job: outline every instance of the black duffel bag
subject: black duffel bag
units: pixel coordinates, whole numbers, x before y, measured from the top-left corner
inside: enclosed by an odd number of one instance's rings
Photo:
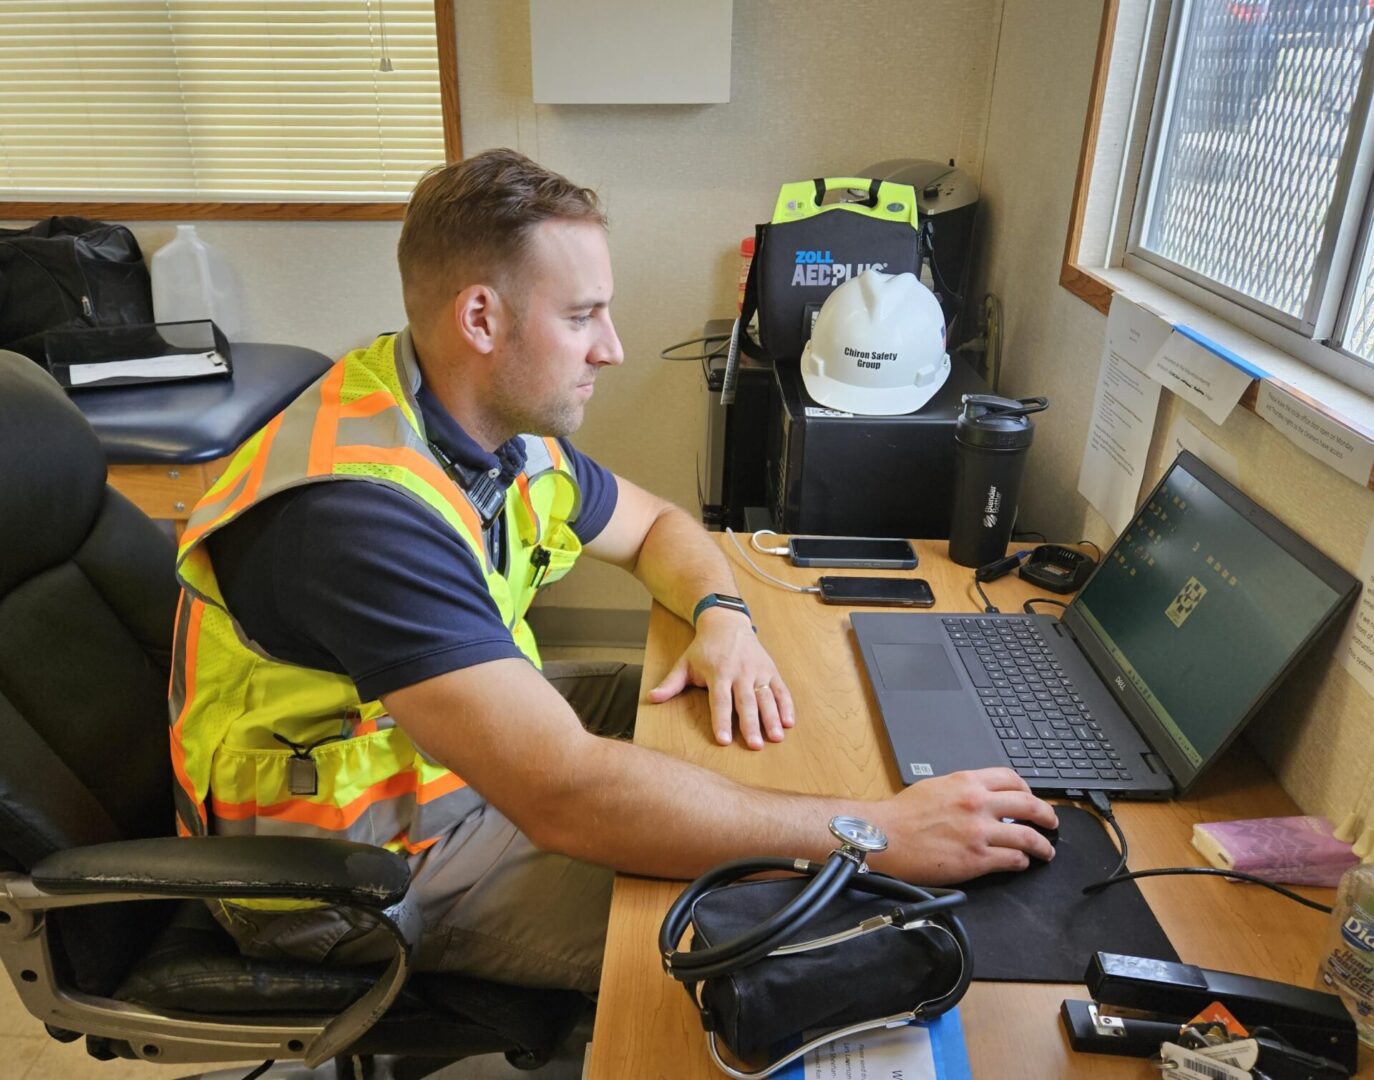
[[[51,331],[154,323],[150,276],[134,234],[127,227],[71,216],[54,216],[25,229],[0,229],[0,348],[18,352],[44,363],[44,336]]]

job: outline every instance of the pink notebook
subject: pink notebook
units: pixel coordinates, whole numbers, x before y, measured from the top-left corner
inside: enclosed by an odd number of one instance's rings
[[[1246,872],[1274,882],[1334,887],[1346,869],[1360,861],[1349,844],[1334,838],[1332,825],[1326,818],[1317,816],[1296,816],[1201,823],[1194,825],[1192,844],[1212,866]]]

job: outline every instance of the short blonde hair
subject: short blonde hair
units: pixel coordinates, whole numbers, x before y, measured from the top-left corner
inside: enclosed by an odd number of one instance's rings
[[[418,182],[408,205],[398,246],[398,256],[406,314],[411,324],[423,324],[436,310],[467,286],[481,281],[509,291],[520,289],[519,275],[529,256],[530,234],[539,223],[552,219],[590,221],[606,227],[606,218],[595,191],[577,185],[511,149],[493,149],[457,163],[432,169]]]

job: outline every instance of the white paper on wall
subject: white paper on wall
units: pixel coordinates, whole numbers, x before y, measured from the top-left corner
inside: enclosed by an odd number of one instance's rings
[[[1265,377],[1265,372],[1182,324],[1176,326],[1146,367],[1146,373],[1184,400],[1197,407],[1215,424],[1222,425],[1253,379]]]
[[[1337,654],[1346,670],[1370,695],[1374,697],[1374,520],[1372,520],[1356,575],[1362,586],[1338,646]]]
[[[1119,292],[1113,296],[1077,490],[1100,512],[1115,532],[1120,533],[1132,519],[1136,507],[1160,396],[1160,386],[1144,376],[1142,369],[1154,357],[1172,328],[1158,313]]]
[[[1290,441],[1311,455],[1362,486],[1368,486],[1374,465],[1374,444],[1367,437],[1324,415],[1299,397],[1286,391],[1269,381],[1261,383],[1258,402],[1258,413]]]
[[[1163,460],[1165,467],[1183,450],[1188,450],[1234,485],[1239,486],[1239,467],[1236,457],[1204,434],[1183,415],[1176,417],[1168,432],[1168,442]]]

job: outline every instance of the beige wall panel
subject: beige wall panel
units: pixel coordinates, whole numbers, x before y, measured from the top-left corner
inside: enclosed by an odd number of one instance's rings
[[[1013,395],[1047,394],[1053,404],[1040,419],[1028,469],[1021,523],[1061,539],[1110,540],[1110,530],[1077,493],[1077,479],[1105,330],[1105,318],[1057,285],[1102,11],[1100,0],[1075,0],[1049,5],[1013,0],[1005,8],[989,118],[979,235],[982,275],[972,293],[994,292],[1004,302],[1003,391]],[[1342,818],[1374,779],[1374,703],[1336,661],[1333,634],[1262,712],[1249,734],[1304,811]],[[1374,513],[1374,494],[1324,467],[1286,441],[1258,417],[1239,408],[1221,427],[1164,393],[1146,483],[1154,484],[1163,470],[1161,439],[1179,412],[1238,458],[1242,486],[1258,501],[1348,569],[1354,570]]]

